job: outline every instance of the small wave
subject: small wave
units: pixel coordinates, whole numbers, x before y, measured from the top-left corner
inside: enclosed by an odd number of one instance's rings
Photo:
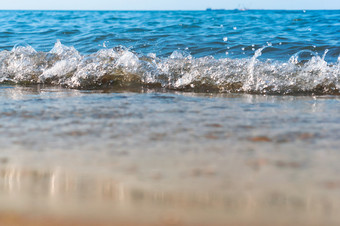
[[[340,56],[336,63],[326,63],[325,58],[327,50],[323,56],[313,55],[306,59],[305,52],[299,52],[293,55],[288,62],[262,61],[258,59],[265,47],[256,50],[253,58],[241,59],[233,59],[229,58],[217,59],[211,56],[195,58],[185,51],[176,50],[168,58],[159,58],[153,53],[146,55],[141,55],[121,46],[109,49],[103,49],[93,54],[85,55],[80,54],[74,47],[64,46],[59,40],[50,52],[38,52],[30,46],[18,46],[9,51],[0,51],[0,83],[33,84],[41,84],[58,85],[81,89],[91,89],[101,87],[126,87],[137,86],[160,87],[177,90],[204,92],[230,92],[272,94],[325,94],[340,95],[339,77],[340,73]]]

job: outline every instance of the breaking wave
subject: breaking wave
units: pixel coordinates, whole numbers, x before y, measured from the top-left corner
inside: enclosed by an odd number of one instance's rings
[[[340,56],[336,63],[329,63],[325,61],[326,51],[322,57],[311,52],[301,51],[293,55],[288,62],[283,62],[268,60],[263,61],[258,58],[266,47],[256,50],[252,58],[234,59],[230,58],[216,59],[211,56],[195,58],[185,51],[176,50],[168,58],[159,58],[155,54],[141,55],[121,46],[109,49],[104,49],[92,54],[82,55],[73,47],[64,46],[59,40],[50,52],[38,52],[30,46],[21,46],[15,47],[10,51],[5,50],[0,52],[0,83],[31,84],[41,84],[58,85],[80,89],[90,89],[104,87],[129,87],[133,86],[160,87],[170,89],[203,92],[230,92],[272,94],[325,94],[340,95],[339,77],[340,73]],[[312,57],[305,58],[306,53]]]

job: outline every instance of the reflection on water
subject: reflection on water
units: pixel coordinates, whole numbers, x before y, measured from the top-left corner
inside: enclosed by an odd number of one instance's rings
[[[107,207],[113,207],[126,213],[133,213],[137,208],[149,206],[149,210],[166,211],[173,209],[178,215],[181,211],[186,210],[185,220],[199,218],[197,212],[205,213],[200,217],[211,222],[226,222],[231,219],[242,219],[246,221],[255,219],[268,221],[275,219],[275,222],[284,221],[298,223],[302,218],[304,223],[314,220],[331,224],[338,223],[337,214],[340,209],[339,192],[329,195],[321,190],[311,192],[306,188],[306,192],[282,190],[247,190],[217,193],[212,190],[207,192],[201,191],[189,192],[157,190],[157,182],[151,185],[156,189],[145,189],[126,186],[124,181],[117,181],[111,178],[67,172],[60,168],[52,170],[42,170],[11,166],[0,169],[0,200],[7,197],[11,200],[20,199],[20,205],[27,203],[29,209],[37,198],[44,208],[58,208],[62,210],[71,203],[77,210],[76,214],[82,214],[85,210],[101,209],[106,215]],[[337,188],[335,184],[326,184],[323,189],[333,191]],[[7,203],[1,202],[0,208],[6,207]],[[138,215],[134,215],[138,220]]]
[[[0,172],[1,179],[0,188],[2,194],[15,195],[21,194],[26,195],[33,195],[42,196],[46,198],[51,198],[80,197],[102,199],[108,199],[118,201],[124,201],[126,197],[125,193],[124,184],[116,182],[112,180],[101,180],[98,178],[93,178],[86,176],[76,176],[76,174],[66,172],[60,169],[46,171],[30,169],[24,169],[20,167],[14,167],[2,168]]]

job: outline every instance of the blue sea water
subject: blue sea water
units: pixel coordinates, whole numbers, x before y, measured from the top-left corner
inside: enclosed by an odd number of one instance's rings
[[[203,92],[232,92],[290,94],[339,94],[340,54],[340,10],[324,11],[278,11],[256,10],[241,11],[237,10],[223,11],[0,11],[0,82],[20,84],[49,84],[77,88],[145,86],[179,90],[187,90]]]

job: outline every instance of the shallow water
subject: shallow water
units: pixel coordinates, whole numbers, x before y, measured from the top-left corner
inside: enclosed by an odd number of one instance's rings
[[[335,96],[270,96],[239,94],[205,94],[174,92],[165,92],[145,89],[138,92],[111,92],[78,90],[39,86],[28,87],[12,86],[0,86],[1,113],[0,138],[1,145],[0,197],[2,209],[64,217],[84,216],[110,220],[129,220],[150,223],[163,221],[169,218],[183,224],[223,224],[236,222],[247,225],[251,223],[265,224],[308,225],[337,225],[340,220],[337,214],[340,208],[338,171],[340,120],[340,99]]]

